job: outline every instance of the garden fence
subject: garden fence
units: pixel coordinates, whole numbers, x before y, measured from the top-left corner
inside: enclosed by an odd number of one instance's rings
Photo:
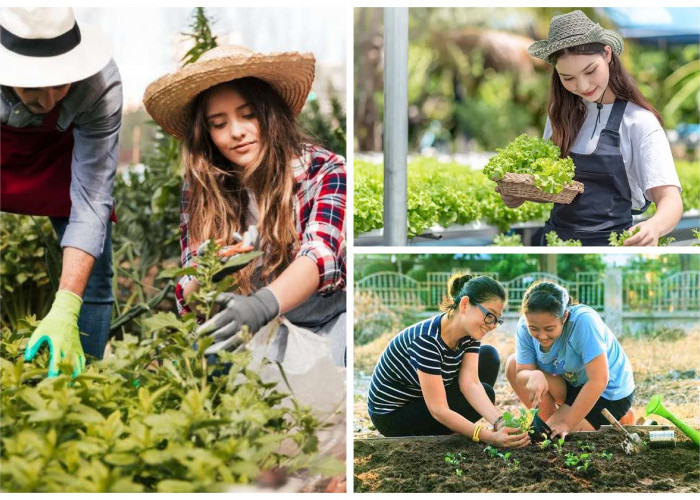
[[[691,319],[700,316],[700,271],[681,271],[666,275],[650,272],[628,271],[612,268],[603,273],[595,272],[576,273],[575,280],[566,280],[552,274],[538,272],[525,274],[508,281],[502,282],[508,293],[508,301],[504,316],[509,317],[517,316],[524,292],[534,282],[540,280],[551,280],[567,288],[574,299],[593,308],[601,314],[611,328],[619,327],[624,318],[648,318],[658,320],[668,317],[687,317]],[[452,273],[446,272],[428,272],[425,281],[419,281],[400,273],[392,272],[379,272],[358,280],[356,284],[356,292],[371,292],[386,306],[392,308],[409,308],[420,311],[436,311],[445,294],[448,280]],[[475,275],[487,275],[498,280],[498,273],[475,273]]]

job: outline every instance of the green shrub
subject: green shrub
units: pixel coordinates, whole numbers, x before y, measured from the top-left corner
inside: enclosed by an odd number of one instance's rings
[[[31,364],[24,361],[22,350],[36,321],[30,318],[17,329],[3,328],[0,342],[2,437],[0,478],[4,492],[157,492],[225,491],[232,484],[254,481],[262,471],[278,467],[291,471],[306,469],[314,472],[336,470],[339,464],[317,456],[319,422],[308,407],[302,407],[272,383],[264,383],[251,364],[251,355],[247,351],[220,354],[219,363],[230,363],[230,371],[223,370],[221,364],[213,364],[202,354],[212,341],[202,338],[194,348],[196,320],[192,313],[180,320],[172,313],[158,313],[143,321],[147,335],[141,340],[127,334],[124,340],[112,342],[113,357],[88,365],[85,372],[74,379],[67,375],[46,379],[47,351],[40,353]],[[199,313],[207,317],[211,312],[215,294],[211,278],[222,266],[210,247],[208,255],[201,257],[196,273],[204,288],[193,297]],[[230,288],[234,281],[229,276],[215,290]],[[281,447],[283,441],[294,446]],[[68,373],[71,367],[60,365]]]
[[[359,292],[354,295],[354,343],[357,345],[364,345],[371,342],[386,332],[398,332],[400,325],[398,316],[390,309],[382,304],[382,303],[376,295],[370,292]]]
[[[14,329],[23,318],[31,314],[36,314],[42,317],[47,313],[52,303],[54,293],[58,286],[61,262],[61,251],[54,231],[48,218],[2,213],[0,228],[0,282],[2,325]]]

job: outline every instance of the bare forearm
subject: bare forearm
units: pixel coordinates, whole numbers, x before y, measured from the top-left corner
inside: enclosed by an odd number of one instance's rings
[[[682,217],[683,211],[682,199],[674,186],[666,186],[670,189],[664,191],[664,195],[660,197],[657,202],[657,210],[653,217],[649,221],[654,223],[656,230],[660,236],[666,235],[674,229]]]
[[[472,438],[476,425],[465,418],[465,417],[445,406],[438,409],[429,409],[433,418],[449,429],[470,439]]]
[[[483,386],[480,382],[477,382],[459,387],[462,393],[473,408],[492,425],[497,420],[500,415],[499,411],[493,404],[486,393]]]
[[[276,297],[280,307],[280,314],[283,314],[300,305],[313,295],[319,286],[320,280],[316,263],[309,257],[302,256],[294,260],[285,271],[282,272],[268,287]]]
[[[93,256],[82,250],[72,247],[66,247],[63,249],[62,270],[59,286],[59,290],[64,290],[69,291],[81,297],[83,296],[92,271],[95,260]]]

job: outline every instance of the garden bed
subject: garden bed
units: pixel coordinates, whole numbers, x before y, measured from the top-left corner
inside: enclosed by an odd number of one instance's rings
[[[667,492],[700,492],[700,469],[698,449],[677,430],[675,448],[647,448],[639,454],[627,455],[620,448],[621,436],[611,431],[572,434],[568,437],[560,453],[550,447],[544,450],[535,445],[513,451],[506,462],[498,456],[491,458],[484,452],[485,446],[455,435],[431,437],[357,439],[354,443],[354,491],[359,492]],[[581,454],[585,452],[591,456],[590,466],[585,470],[565,466],[565,454],[571,453]],[[639,430],[639,435],[646,439],[646,432]],[[612,457],[604,458],[603,453],[612,453]],[[449,452],[454,458],[446,461]]]

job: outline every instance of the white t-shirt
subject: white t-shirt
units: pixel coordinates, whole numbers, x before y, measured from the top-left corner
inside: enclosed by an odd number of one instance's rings
[[[620,147],[632,195],[632,209],[641,209],[645,204],[644,195],[653,202],[649,189],[659,186],[672,185],[681,188],[668,140],[663,129],[652,112],[628,101],[621,123],[619,131],[621,139]],[[570,151],[579,154],[592,154],[598,143],[601,131],[606,125],[614,104],[604,104],[600,114],[600,121],[596,128],[595,125],[598,113],[597,104],[585,101],[588,112],[585,121]],[[551,123],[548,117],[543,135],[546,140],[552,137]],[[595,127],[595,134],[591,136]]]

